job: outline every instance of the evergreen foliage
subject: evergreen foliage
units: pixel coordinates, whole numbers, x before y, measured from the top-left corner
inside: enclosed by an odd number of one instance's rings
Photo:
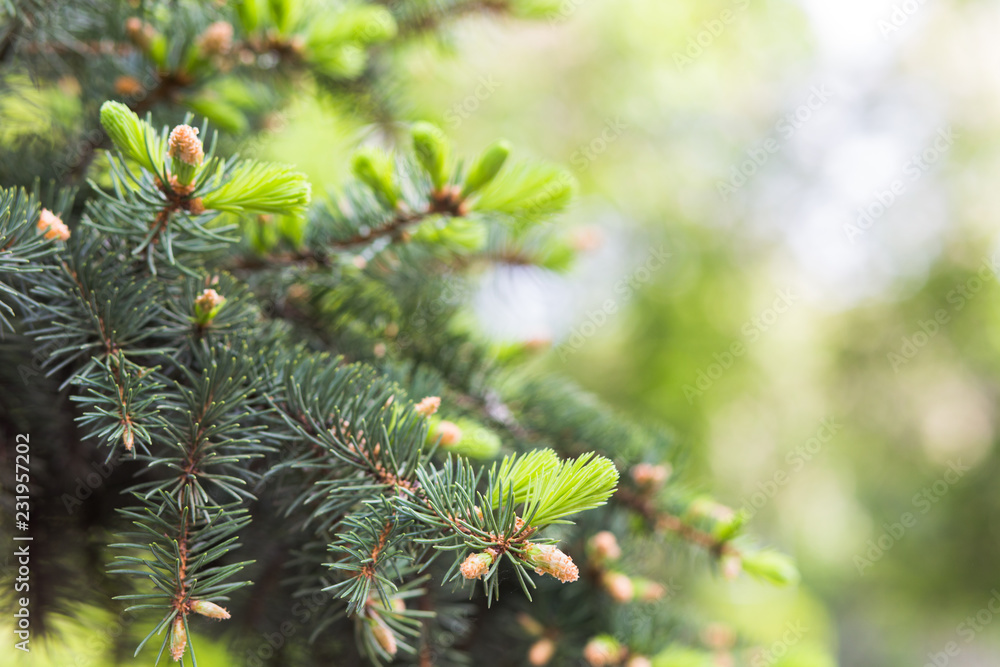
[[[67,77],[78,83],[71,116],[45,106],[46,137],[17,129],[0,135],[0,323],[5,331],[0,435],[6,450],[17,432],[30,431],[37,461],[34,494],[62,500],[34,512],[40,554],[37,614],[66,613],[68,602],[126,606],[143,631],[130,653],[196,665],[199,636],[226,633],[235,656],[272,664],[467,664],[521,664],[541,641],[553,644],[546,661],[568,664],[602,649],[617,663],[680,649],[697,617],[666,603],[667,585],[618,563],[604,531],[614,531],[624,543],[690,543],[731,578],[740,570],[780,583],[795,581],[794,569],[784,557],[748,544],[738,515],[667,480],[681,453],[662,429],[630,423],[561,378],[537,375],[529,345],[502,349],[480,336],[464,314],[462,297],[485,264],[565,269],[573,257],[563,226],[552,219],[565,209],[576,186],[564,169],[515,161],[518,149],[499,139],[472,160],[460,161],[442,130],[426,122],[406,124],[389,146],[366,146],[338,159],[351,166],[353,179],[322,201],[314,201],[309,182],[292,167],[238,157],[238,141],[262,130],[289,92],[309,87],[377,123],[400,116],[391,92],[394,58],[403,46],[440,33],[453,18],[477,11],[543,17],[552,3],[517,0],[486,2],[311,3],[304,0],[244,0],[237,3],[11,1],[2,6],[0,85],[5,95],[48,99]],[[72,498],[74,473],[95,463],[111,469],[92,499]],[[639,607],[657,630],[641,635],[621,609]],[[282,646],[262,653],[255,638],[283,632]],[[690,648],[691,664],[709,664],[711,651]],[[24,93],[29,75],[40,87]]]

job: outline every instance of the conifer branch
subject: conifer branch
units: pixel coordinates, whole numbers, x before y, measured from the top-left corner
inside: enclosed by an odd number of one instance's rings
[[[738,551],[730,541],[718,539],[708,532],[702,531],[684,522],[681,518],[661,509],[656,508],[651,499],[647,496],[623,487],[617,491],[615,498],[638,513],[652,529],[671,531],[682,539],[705,549],[717,557],[729,554],[739,555]]]
[[[622,420],[566,383],[525,381],[517,366],[530,352],[484,342],[464,317],[466,275],[487,261],[560,272],[571,264],[574,249],[551,218],[566,207],[575,185],[564,169],[537,163],[510,164],[510,144],[499,139],[465,162],[454,157],[445,133],[428,123],[413,123],[395,151],[363,145],[350,160],[353,176],[326,205],[313,205],[307,177],[285,165],[215,155],[220,143],[208,125],[236,134],[264,126],[304,81],[394,120],[387,79],[397,44],[471,12],[520,15],[540,5],[506,0],[305,5],[301,0],[249,0],[228,6],[186,2],[87,14],[62,3],[37,5],[51,30],[33,30],[35,6],[0,37],[0,86],[29,73],[46,90],[60,77],[78,82],[82,117],[98,109],[107,137],[88,131],[79,145],[55,147],[55,159],[40,155],[39,177],[86,176],[97,149],[109,148],[106,173],[95,174],[84,203],[68,193],[0,191],[0,326],[15,333],[15,350],[0,349],[3,362],[33,355],[52,379],[37,384],[52,395],[68,387],[76,421],[63,434],[73,443],[90,437],[111,456],[125,449],[137,479],[105,483],[130,497],[118,520],[94,525],[117,533],[111,572],[133,576],[138,586],[120,596],[133,612],[154,614],[135,653],[160,636],[160,655],[194,663],[198,615],[219,621],[232,615],[272,628],[259,600],[241,600],[239,575],[261,557],[267,580],[289,582],[285,591],[268,586],[266,606],[276,619],[296,618],[299,599],[323,600],[302,619],[319,660],[346,653],[327,639],[355,633],[355,650],[376,665],[409,655],[421,665],[433,663],[444,632],[461,635],[440,660],[461,663],[478,648],[469,615],[486,613],[506,580],[516,580],[528,598],[541,589],[551,612],[590,598],[542,584],[579,579],[576,548],[593,527],[627,521],[631,512],[698,545],[764,579],[793,581],[794,569],[780,555],[736,543],[743,523],[704,499],[668,496],[641,482],[627,463],[674,447],[661,433]],[[589,539],[583,587],[609,591],[640,582],[600,562]],[[483,590],[474,606],[454,600],[436,582],[478,583]],[[71,140],[83,125],[77,118],[54,135]],[[635,484],[616,493],[620,469],[632,471]],[[235,561],[231,552],[252,535],[247,560]],[[179,125],[153,125],[162,111]],[[104,102],[110,86],[125,102]],[[598,648],[629,650],[600,638]],[[234,277],[219,268],[255,269]],[[610,622],[602,609],[593,625]]]

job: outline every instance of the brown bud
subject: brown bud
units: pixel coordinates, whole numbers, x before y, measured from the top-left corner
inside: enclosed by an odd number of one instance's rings
[[[170,188],[176,194],[185,196],[191,194],[195,188],[196,183],[182,183],[176,175],[171,174],[169,177]]]
[[[225,302],[225,298],[220,295],[213,289],[205,289],[195,300],[195,305],[197,309],[208,313]]]
[[[130,76],[119,76],[115,81],[114,88],[117,95],[124,97],[135,97],[144,92],[144,88],[138,80]]]

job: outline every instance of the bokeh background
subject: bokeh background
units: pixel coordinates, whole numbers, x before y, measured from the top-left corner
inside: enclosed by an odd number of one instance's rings
[[[420,44],[399,55],[404,74],[396,83],[408,117],[437,121],[455,139],[457,153],[471,155],[498,136],[507,136],[519,155],[568,165],[579,183],[579,196],[568,220],[583,257],[567,276],[509,268],[484,275],[472,307],[497,339],[530,341],[552,348],[541,362],[566,373],[628,415],[668,424],[691,453],[687,478],[732,507],[753,513],[752,531],[797,557],[804,579],[798,589],[777,589],[747,581],[726,583],[707,573],[678,593],[700,599],[710,618],[795,657],[785,667],[847,666],[923,665],[971,667],[1000,665],[1000,594],[1000,509],[996,398],[1000,388],[1000,218],[994,213],[1000,187],[1000,3],[983,0],[564,0],[559,16],[536,23],[468,18],[445,44]],[[298,164],[320,186],[344,180],[352,147],[379,131],[318,103],[306,90],[251,153]],[[87,627],[67,627],[68,644],[87,642]],[[100,628],[107,618],[83,619]]]
[[[805,657],[811,644],[848,666],[1000,665],[1000,621],[993,622],[1000,550],[996,400],[1000,375],[1000,299],[995,186],[1000,168],[1000,3],[983,1],[763,0],[566,0],[559,18],[536,24],[469,21],[456,34],[451,50],[421,51],[407,56],[408,77],[399,82],[416,115],[442,124],[467,154],[502,133],[524,154],[569,165],[581,186],[571,218],[584,257],[567,277],[508,270],[483,276],[476,312],[498,338],[550,342],[549,362],[628,414],[669,423],[692,452],[693,477],[726,504],[752,512],[754,531],[795,555],[805,576],[799,591],[712,580],[683,592],[704,599],[720,621],[780,641],[797,622],[806,630],[793,642]],[[329,118],[304,105],[268,143],[272,155],[303,164],[321,182],[346,164],[315,153],[312,140]]]

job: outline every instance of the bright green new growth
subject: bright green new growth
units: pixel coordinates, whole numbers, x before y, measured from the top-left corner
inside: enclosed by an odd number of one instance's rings
[[[574,460],[560,461],[554,450],[535,450],[519,459],[515,456],[505,457],[498,470],[494,468],[490,474],[494,489],[493,498],[494,504],[500,502],[501,485],[504,498],[512,492],[515,504],[524,503],[523,516],[528,523],[537,527],[555,523],[567,523],[563,517],[601,506],[616,491],[619,474],[613,462],[592,452],[580,456]]]
[[[368,60],[365,45],[389,40],[397,34],[397,24],[391,12],[383,7],[362,5],[343,8],[311,22],[306,37],[305,57],[326,75],[336,78],[354,78],[362,73]]]
[[[303,213],[311,198],[311,187],[305,175],[292,169],[286,165],[248,161],[237,166],[231,178],[203,196],[204,208],[232,212],[250,212],[299,215]]]
[[[445,451],[477,460],[489,460],[495,458],[500,452],[502,445],[500,437],[493,431],[475,421],[465,418],[457,418],[451,422],[459,429],[458,441],[446,444],[442,441],[439,446]],[[433,444],[441,439],[441,433],[438,428],[441,420],[431,417],[431,427],[428,431],[428,442]]]
[[[136,162],[147,171],[157,174],[164,163],[164,147],[162,139],[151,125],[142,120],[123,103],[111,101],[103,103],[100,112],[100,120],[102,125],[114,144],[124,156]]]
[[[219,211],[268,213],[301,215],[311,201],[311,188],[305,176],[285,165],[245,161],[236,166],[231,176],[203,197],[203,207]],[[110,101],[103,104],[101,110],[101,122],[114,143],[125,157],[132,159],[152,174],[161,174],[166,154],[163,140],[148,123],[142,121],[124,104]],[[175,157],[173,171],[179,175],[182,183],[190,182],[194,176],[195,166],[183,164],[180,159]],[[223,176],[221,169],[215,176],[216,184]]]
[[[423,168],[431,178],[434,188],[440,190],[447,182],[447,162],[449,151],[448,143],[444,134],[439,128],[432,124],[424,122],[419,122],[414,124],[411,131],[414,150],[417,158]]]
[[[492,181],[497,175],[503,166],[511,150],[510,144],[505,140],[498,140],[486,148],[471,168],[466,179],[462,194],[463,198],[470,196]]]
[[[742,556],[742,568],[749,574],[777,585],[793,585],[798,583],[800,575],[794,561],[786,555],[769,549],[758,551],[747,551]]]
[[[398,193],[393,181],[393,162],[391,157],[383,150],[373,147],[364,147],[355,154],[352,163],[352,171],[356,177],[374,191],[376,195],[386,200],[390,206],[394,207],[398,200]]]
[[[524,503],[527,499],[529,490],[532,480],[545,474],[559,467],[560,460],[556,452],[550,449],[539,449],[520,456],[516,455],[505,456],[501,463],[498,472],[495,465],[491,470],[490,478],[500,483],[504,497],[512,493],[514,504]],[[495,490],[492,500],[495,505],[499,505],[502,500],[500,496],[501,490],[500,486],[494,485]]]
[[[567,10],[562,0],[516,0],[510,3],[510,11],[517,17],[532,19],[545,19],[554,20],[564,16]]]
[[[345,8],[335,14],[326,16],[320,20],[311,22],[307,43],[310,48],[336,46],[351,42],[364,43],[380,42],[394,37],[398,29],[395,19],[389,10],[381,6],[359,5],[353,7]]]
[[[556,213],[564,209],[572,199],[576,186],[576,182],[572,175],[564,169],[552,165],[551,164],[520,164],[509,170],[483,188],[473,208],[484,210],[493,210],[520,216],[544,216]]]
[[[436,245],[459,252],[480,250],[487,243],[488,231],[486,226],[481,220],[459,217],[444,219],[439,217],[426,220],[413,229],[412,241]]]

